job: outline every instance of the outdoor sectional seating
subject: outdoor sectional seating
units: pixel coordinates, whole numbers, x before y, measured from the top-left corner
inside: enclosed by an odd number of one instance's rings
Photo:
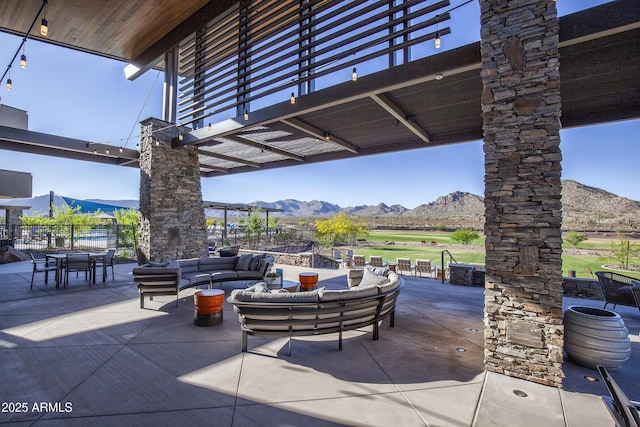
[[[291,352],[291,337],[338,333],[338,348],[342,351],[342,332],[373,325],[373,340],[379,339],[379,323],[386,318],[390,317],[390,327],[394,326],[395,305],[402,285],[402,280],[395,272],[385,272],[387,276],[379,275],[368,269],[354,270],[359,272],[360,278],[351,280],[349,289],[333,290],[322,288],[311,291],[291,293],[284,291],[269,291],[267,287],[259,283],[245,290],[233,290],[227,301],[232,303],[235,311],[239,316],[242,331],[241,346],[243,352],[247,351],[249,336],[289,337],[289,356]]]
[[[243,255],[215,258],[206,257],[176,260],[162,259],[160,263],[150,263],[133,269],[134,281],[138,283],[140,298],[140,307],[144,309],[144,297],[148,295],[152,299],[154,295],[176,295],[176,304],[178,304],[178,295],[181,290],[191,287],[197,287],[203,285],[213,286],[217,283],[242,280],[247,281],[262,280],[274,263],[274,258],[265,254],[241,254]]]

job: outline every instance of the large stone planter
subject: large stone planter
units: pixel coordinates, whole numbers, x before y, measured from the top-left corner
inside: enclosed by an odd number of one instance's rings
[[[621,316],[614,312],[609,310],[580,306],[570,306],[564,311],[565,340],[564,347],[568,356],[578,364],[595,370],[597,365],[601,365],[611,370],[617,370],[629,359],[631,352],[631,344],[627,329]]]

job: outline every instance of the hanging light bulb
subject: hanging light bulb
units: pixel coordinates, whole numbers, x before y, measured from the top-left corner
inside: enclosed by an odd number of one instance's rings
[[[23,53],[21,56],[20,63],[20,67],[24,69],[27,65],[27,59],[25,55]]]
[[[291,95],[290,102],[292,105],[296,103],[295,93],[292,90]]]
[[[43,36],[48,36],[48,22],[46,18],[46,14],[48,2],[48,0],[43,0],[44,8],[44,16],[41,22],[40,33]]]
[[[438,49],[440,48],[441,44],[441,42],[439,30],[439,15],[436,15],[436,25],[435,44],[435,48]]]
[[[110,152],[109,148],[106,148],[105,152],[108,156],[110,153]]]
[[[355,65],[352,70],[352,81],[356,81],[357,79],[357,71]]]
[[[249,112],[246,108],[244,111],[244,119],[245,121],[249,120]]]
[[[8,78],[6,82],[6,88],[9,92],[12,88],[12,82],[11,78]]]
[[[160,146],[160,142],[158,138],[156,141],[156,146]]]
[[[208,125],[208,131],[211,131],[212,130],[212,126],[210,122]]]
[[[41,22],[40,32],[42,36],[48,36],[48,22],[46,18],[43,18]]]
[[[119,150],[120,153],[123,153],[123,147],[120,147]]]

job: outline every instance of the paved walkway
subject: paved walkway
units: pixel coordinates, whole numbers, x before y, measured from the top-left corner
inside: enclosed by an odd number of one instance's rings
[[[591,383],[583,378],[597,372],[565,362],[565,388],[561,390],[484,371],[483,359],[483,289],[454,286],[427,279],[408,277],[398,302],[395,329],[382,325],[379,341],[371,341],[371,328],[346,334],[342,353],[334,335],[294,339],[291,357],[287,356],[286,339],[249,338],[249,353],[240,353],[240,325],[227,302],[222,325],[201,328],[193,324],[193,290],[182,292],[178,307],[172,297],[157,297],[140,310],[136,287],[129,276],[133,265],[116,265],[116,279],[94,285],[73,277],[67,289],[56,289],[54,284],[44,285],[42,275],[36,276],[36,286],[29,291],[30,263],[0,265],[0,395],[2,399],[1,423],[16,425],[139,426],[189,425],[224,426],[313,426],[338,425],[361,426],[609,426],[614,425],[599,396],[607,392],[602,382]],[[639,311],[619,306],[633,340],[633,357],[615,376],[631,398],[640,399]],[[324,287],[346,287],[345,270],[317,270]],[[295,279],[300,268],[279,266],[285,270],[285,279]],[[567,299],[566,304],[601,306],[601,302]],[[515,390],[524,391],[528,397],[517,397]],[[235,285],[225,284],[227,292]]]

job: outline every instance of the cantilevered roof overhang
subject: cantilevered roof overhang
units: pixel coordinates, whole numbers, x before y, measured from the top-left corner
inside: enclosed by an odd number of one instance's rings
[[[482,91],[480,44],[475,43],[398,66],[299,97],[294,105],[287,100],[260,110],[252,111],[248,119],[239,117],[191,131],[173,141],[175,146],[193,144],[198,146],[201,175],[212,176],[275,168],[470,141],[482,139],[481,95]],[[640,117],[640,60],[640,9],[638,0],[620,0],[560,18],[560,61],[562,108],[562,125],[566,128],[635,118]],[[236,2],[164,1],[110,1],[107,12],[101,2],[84,2],[72,6],[64,2],[56,3],[56,13],[66,13],[65,25],[79,30],[66,32],[51,41],[61,45],[124,60],[143,70],[156,66],[165,51],[182,40],[185,32],[199,22],[211,20]],[[121,154],[116,147],[106,156],[104,147],[96,147],[94,143],[0,127],[0,148],[132,166],[137,166],[137,152],[130,150]],[[0,3],[0,30],[18,34],[32,16],[26,9],[31,2],[8,0]],[[141,10],[153,9],[156,22],[152,29],[139,27]],[[85,29],[81,23],[90,15],[93,30],[101,29],[102,36],[76,37]],[[128,8],[129,14],[115,12],[118,5]]]

